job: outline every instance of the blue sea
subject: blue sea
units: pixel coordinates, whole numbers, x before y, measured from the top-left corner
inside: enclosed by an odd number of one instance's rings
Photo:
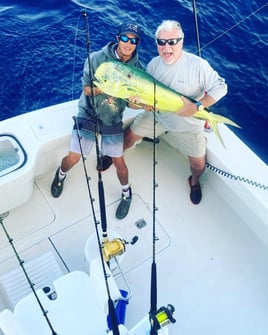
[[[157,54],[154,39],[154,33],[159,23],[164,19],[174,19],[180,21],[185,32],[185,49],[197,54],[196,32],[192,1],[161,0],[57,0],[19,0],[1,0],[0,7],[0,77],[0,119],[2,120],[47,106],[79,98],[81,90],[81,77],[84,60],[87,56],[87,49],[85,27],[82,11],[86,11],[89,27],[90,51],[97,50],[114,38],[119,24],[125,19],[136,19],[143,28],[142,42],[139,47],[141,60],[145,64]],[[267,165],[268,159],[268,103],[267,84],[268,62],[267,34],[268,8],[266,0],[238,0],[234,1],[218,0],[196,1],[198,25],[202,57],[208,60],[212,65],[226,80],[229,90],[228,95],[213,107],[211,111],[227,116],[239,124],[243,129],[232,129]],[[247,164],[246,160],[240,164]]]

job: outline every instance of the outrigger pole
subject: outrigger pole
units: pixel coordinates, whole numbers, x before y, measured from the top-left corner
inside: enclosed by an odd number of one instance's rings
[[[192,0],[192,4],[193,8],[194,18],[196,34],[197,51],[198,56],[201,57],[201,47],[199,33],[198,22],[197,11],[196,4],[196,0]]]
[[[0,223],[9,243],[10,244],[15,255],[23,272],[26,279],[30,287],[39,306],[48,325],[52,333],[52,335],[57,335],[56,331],[54,329],[50,320],[48,316],[48,311],[45,310],[38,296],[34,287],[35,284],[32,282],[24,266],[24,262],[20,257],[14,245],[13,240],[10,236],[3,222],[3,219],[7,217],[9,213],[7,212],[0,215]]]
[[[95,212],[93,204],[94,199],[93,199],[90,188],[89,181],[85,164],[84,157],[80,140],[79,131],[79,125],[76,118],[75,119],[81,153],[84,169],[85,174],[87,181],[88,192],[90,197],[94,220],[96,233],[97,237],[100,254],[103,270],[108,298],[108,309],[111,322],[113,335],[120,335],[118,325],[118,321],[113,301],[112,300],[108,283],[108,278],[107,273],[105,267],[104,257],[102,252],[103,248],[100,239],[97,226],[98,222],[96,218]],[[81,12],[84,18],[85,24],[85,29],[87,41],[87,53],[88,67],[90,79],[91,97],[91,103],[96,121],[95,126],[95,139],[96,145],[97,165],[100,166],[101,162],[101,153],[99,147],[98,134],[99,136],[99,127],[97,115],[96,111],[96,107],[93,82],[93,72],[91,64],[90,55],[90,39],[88,21],[86,12]],[[102,180],[101,176],[101,172],[98,168],[98,186],[99,200],[101,220],[101,224],[103,235],[103,242],[108,242],[107,233],[107,228],[106,213],[105,202],[104,189]]]

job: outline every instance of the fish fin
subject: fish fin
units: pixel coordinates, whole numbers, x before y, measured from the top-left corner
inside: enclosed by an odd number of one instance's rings
[[[218,123],[223,123],[240,128],[241,128],[238,124],[227,118],[223,116],[216,114],[212,113],[208,113],[208,120],[211,127],[217,137],[225,148],[226,148],[223,140],[220,134],[218,127]]]
[[[217,120],[217,123],[224,123],[238,128],[242,128],[239,125],[231,120],[230,119],[218,114],[210,113],[208,114],[215,120]]]
[[[218,126],[219,121],[218,121],[215,119],[211,118],[210,120],[209,118],[209,122],[210,126],[212,129],[214,133],[221,143],[226,150],[226,147],[223,140],[221,135],[220,134]]]

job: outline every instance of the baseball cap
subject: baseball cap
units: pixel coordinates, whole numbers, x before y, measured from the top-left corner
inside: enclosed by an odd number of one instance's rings
[[[141,29],[137,23],[136,22],[128,21],[121,24],[118,31],[118,35],[122,35],[125,34],[130,33],[134,35],[138,38],[140,39]]]

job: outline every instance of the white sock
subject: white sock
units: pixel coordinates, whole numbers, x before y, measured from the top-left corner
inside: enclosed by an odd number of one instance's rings
[[[61,166],[58,172],[58,178],[61,182],[66,176],[66,172],[63,172],[61,168]]]
[[[130,192],[129,189],[130,185],[128,184],[124,185],[120,185],[122,186],[122,192],[125,197],[129,197],[130,196]]]

